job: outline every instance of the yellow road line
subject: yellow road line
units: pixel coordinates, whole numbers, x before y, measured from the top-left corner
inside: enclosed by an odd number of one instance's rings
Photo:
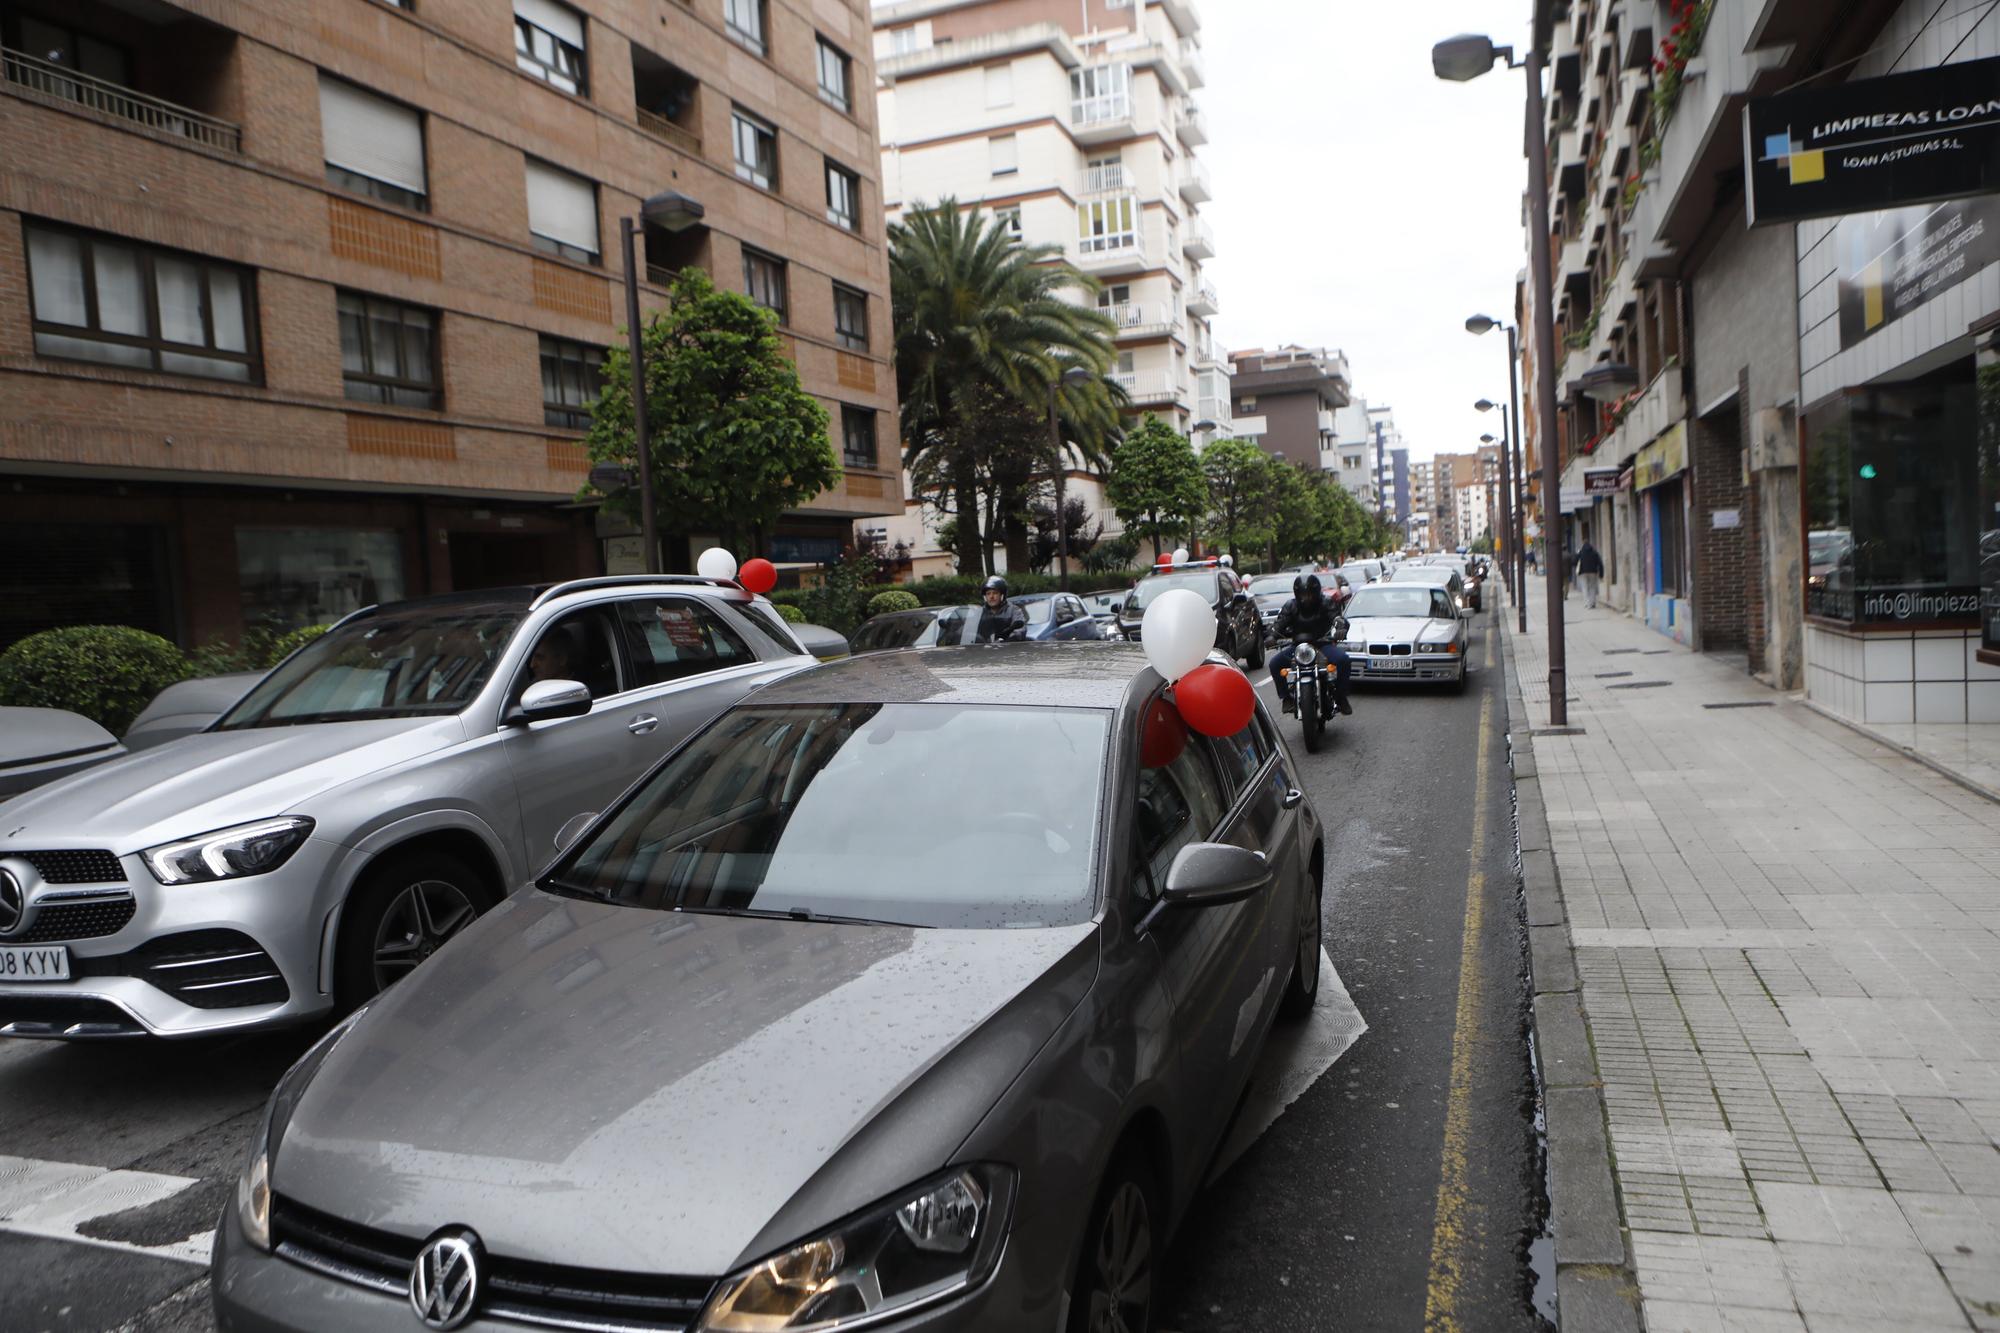
[[[1477,1046],[1481,991],[1480,938],[1483,922],[1485,881],[1483,862],[1492,732],[1492,694],[1482,699],[1470,857],[1450,1079],[1427,1289],[1425,1328],[1436,1333],[1455,1333],[1466,1326],[1460,1305],[1462,1281],[1472,1253],[1483,1240],[1470,1195],[1470,1131],[1475,1051]]]

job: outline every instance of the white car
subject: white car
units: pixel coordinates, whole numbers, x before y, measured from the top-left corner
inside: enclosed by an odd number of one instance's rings
[[[1344,611],[1350,626],[1344,645],[1352,660],[1352,679],[1357,682],[1406,681],[1442,683],[1461,689],[1466,681],[1467,624],[1443,584],[1397,580],[1356,590]]]

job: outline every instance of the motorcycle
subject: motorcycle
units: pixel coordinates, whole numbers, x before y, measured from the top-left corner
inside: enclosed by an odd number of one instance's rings
[[[1310,635],[1300,635],[1295,638],[1290,681],[1306,749],[1310,753],[1316,753],[1327,725],[1337,714],[1334,696],[1334,678],[1332,666]],[[1346,638],[1348,625],[1344,617],[1336,617],[1333,639],[1337,644]]]

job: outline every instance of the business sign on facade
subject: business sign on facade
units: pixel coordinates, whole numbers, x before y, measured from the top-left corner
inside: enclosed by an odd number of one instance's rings
[[[1634,460],[1634,484],[1639,490],[1660,484],[1676,476],[1687,468],[1685,423],[1677,422],[1659,437],[1643,448]]]
[[[1620,468],[1586,469],[1584,473],[1584,489],[1587,494],[1594,497],[1614,495],[1619,491]]]
[[[1877,329],[1977,274],[1986,265],[2000,259],[2000,197],[1987,196],[1842,217],[1829,241],[1836,247],[1838,311],[1841,348],[1852,347]]]
[[[2000,191],[2000,58],[1991,58],[1751,99],[1744,112],[1744,161],[1749,164],[1746,204],[1751,226],[1883,209]]]

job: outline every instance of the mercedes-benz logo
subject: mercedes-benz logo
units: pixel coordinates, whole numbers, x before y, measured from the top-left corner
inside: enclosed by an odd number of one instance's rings
[[[478,1299],[482,1252],[477,1236],[467,1230],[448,1230],[435,1235],[425,1246],[412,1266],[409,1284],[410,1302],[419,1319],[430,1329],[455,1330],[468,1321]]]
[[[20,881],[10,870],[0,867],[0,938],[10,937],[20,929],[27,915],[26,891]]]

